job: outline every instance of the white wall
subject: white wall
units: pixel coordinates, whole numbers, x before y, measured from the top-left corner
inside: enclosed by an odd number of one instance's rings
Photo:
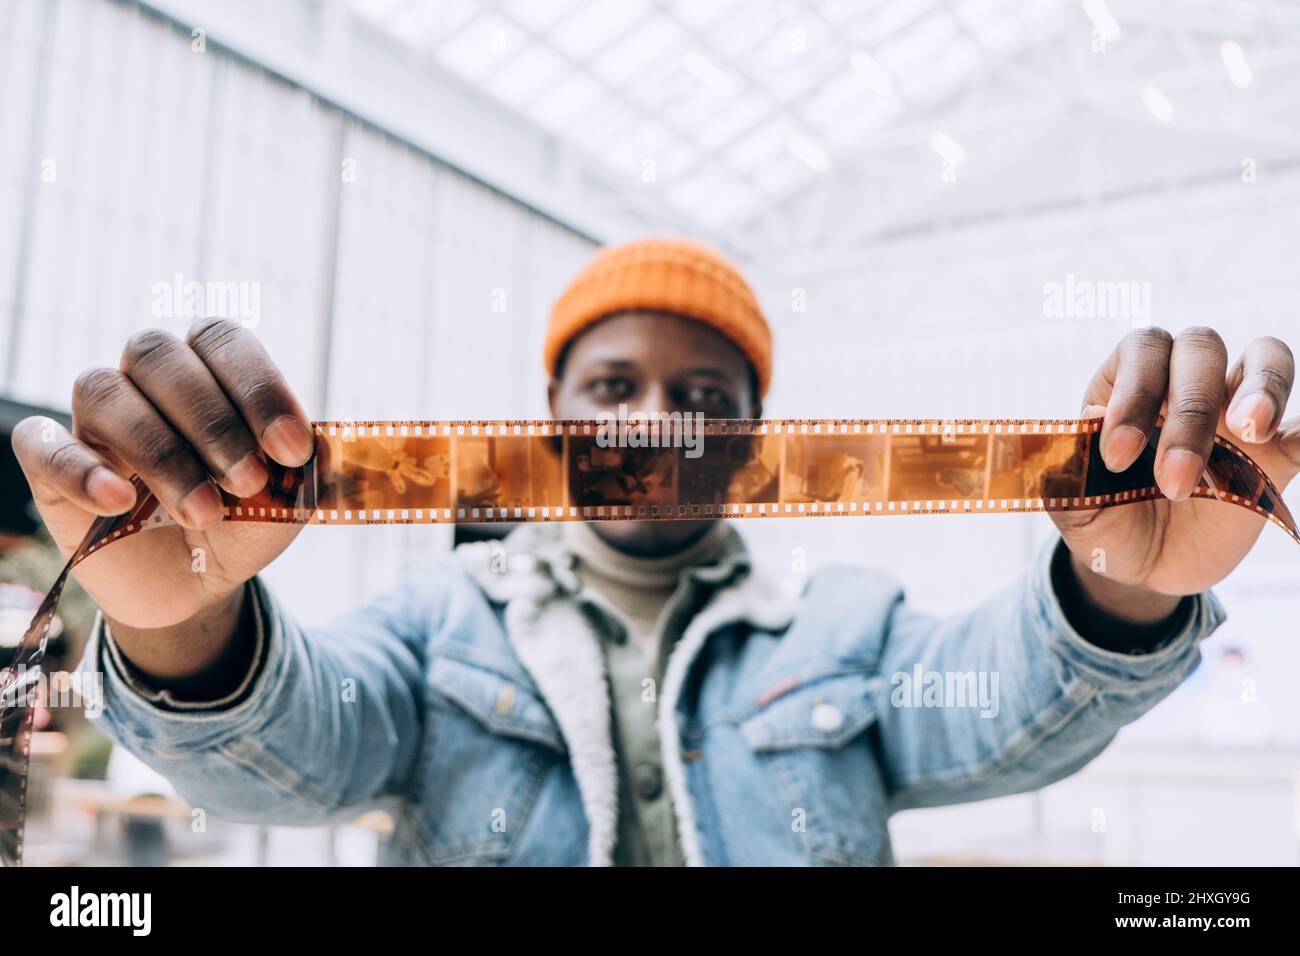
[[[186,280],[257,282],[262,313],[256,331],[314,418],[516,417],[545,414],[540,345],[550,304],[593,245],[578,234],[214,47],[195,54],[188,34],[128,4],[98,0],[20,0],[0,6],[0,304],[0,389],[12,398],[66,409],[77,372],[95,365],[116,365],[126,337],[139,328],[164,327],[182,335],[192,319],[154,314],[154,286],[179,274]],[[339,533],[311,528],[267,576],[309,621],[324,618],[389,584],[405,565],[450,543],[447,529],[365,528]],[[47,37],[51,51],[42,75],[41,44]]]

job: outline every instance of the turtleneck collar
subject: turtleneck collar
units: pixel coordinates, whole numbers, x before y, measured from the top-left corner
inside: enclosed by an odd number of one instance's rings
[[[670,590],[676,587],[684,570],[726,566],[728,574],[740,563],[747,564],[747,554],[739,535],[723,521],[714,522],[699,539],[673,554],[652,558],[630,555],[605,542],[588,522],[573,522],[564,524],[562,534],[564,545],[579,562],[607,578],[621,584],[649,589]]]

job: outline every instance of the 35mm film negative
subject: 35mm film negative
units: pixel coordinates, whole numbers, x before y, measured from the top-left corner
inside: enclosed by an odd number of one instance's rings
[[[225,495],[225,520],[311,524],[385,524],[765,518],[1074,511],[1112,507],[1162,497],[1153,476],[1158,427],[1138,461],[1119,475],[1105,468],[1098,450],[1102,420],[697,420],[688,418],[601,421],[336,421],[315,423],[316,455],[300,469],[274,466],[268,487],[249,499]],[[68,574],[79,562],[124,537],[174,521],[137,478],[138,502],[128,514],[96,520],[45,597],[0,682],[0,863],[21,864],[34,696],[44,657],[46,637]],[[1240,448],[1218,436],[1195,495],[1254,511],[1300,543],[1300,532],[1273,482]]]

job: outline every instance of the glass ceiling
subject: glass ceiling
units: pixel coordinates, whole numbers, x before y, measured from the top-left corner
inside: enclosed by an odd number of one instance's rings
[[[744,221],[754,212],[798,193],[884,127],[917,123],[963,90],[972,77],[1055,29],[1065,16],[1080,16],[1074,4],[1001,0],[786,0],[758,4],[741,0],[600,0],[502,0],[492,3],[444,0],[344,0],[355,12],[610,169],[631,186],[653,181],[682,213],[718,230]]]

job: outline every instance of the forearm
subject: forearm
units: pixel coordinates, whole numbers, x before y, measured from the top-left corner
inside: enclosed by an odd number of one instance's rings
[[[1221,623],[1224,611],[1210,592],[1184,598],[1187,603],[1148,626],[1110,617],[1083,598],[1065,546],[1058,540],[1040,552],[1026,578],[966,613],[938,618],[901,606],[894,616],[880,664],[881,675],[941,675],[945,681],[973,683],[977,707],[968,707],[882,706],[879,717],[882,745],[899,809],[999,796],[1046,785],[1079,768],[1100,751],[1118,731],[1167,696],[1197,666],[1199,642]],[[980,680],[985,682],[987,697],[980,697]]]
[[[334,812],[382,795],[405,791],[421,747],[425,680],[423,651],[429,640],[427,624],[434,616],[427,583],[414,579],[327,625],[304,629],[255,578],[247,585],[242,615],[249,619],[253,651],[236,684],[221,695],[150,687],[133,660],[128,666],[115,635],[102,626],[93,632],[79,669],[98,672],[103,682],[102,727],[105,733],[169,779],[185,799],[230,819],[302,823],[323,820]],[[159,634],[146,631],[130,634],[150,641]]]
[[[229,596],[181,623],[164,628],[150,629],[135,628],[105,616],[106,623],[119,650],[143,679],[158,690],[168,690],[177,698],[191,700],[219,699],[234,690],[246,676],[252,664],[255,646],[255,622],[247,587],[241,586]]]
[[[1058,549],[1052,568],[1052,582],[1067,620],[1082,637],[1101,648],[1121,652],[1139,652],[1152,650],[1174,633],[1185,618],[1189,600],[1122,583],[1094,571],[1076,555],[1063,547]]]

